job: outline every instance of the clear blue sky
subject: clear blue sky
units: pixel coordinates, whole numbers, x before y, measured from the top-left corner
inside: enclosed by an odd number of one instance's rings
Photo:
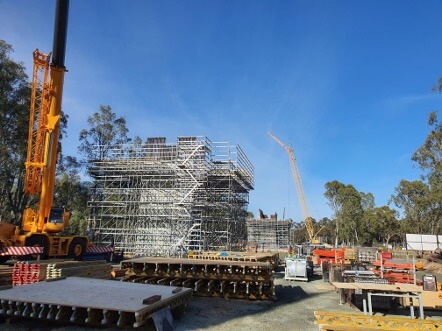
[[[317,219],[332,215],[324,197],[324,183],[334,180],[353,185],[360,191],[373,193],[379,206],[385,205],[401,179],[416,180],[420,173],[409,158],[423,142],[429,131],[426,122],[429,112],[441,107],[442,96],[431,93],[431,87],[442,74],[442,1],[244,1],[207,1],[71,0],[67,44],[65,86],[63,109],[70,116],[68,134],[63,146],[64,154],[76,155],[79,130],[87,127],[86,118],[98,109],[100,104],[109,105],[117,115],[126,117],[130,136],[150,137],[163,136],[174,142],[177,136],[204,135],[215,141],[228,141],[241,146],[255,166],[255,190],[251,192],[249,209],[256,214],[259,207],[269,214],[276,211],[281,217],[285,207],[286,215],[300,222],[302,218],[286,152],[266,134],[270,131],[292,146],[296,155],[311,215]],[[0,0],[0,37],[14,47],[13,59],[24,62],[30,74],[33,49],[51,52],[55,1]]]

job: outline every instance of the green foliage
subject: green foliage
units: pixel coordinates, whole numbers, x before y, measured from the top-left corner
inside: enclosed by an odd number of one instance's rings
[[[341,208],[339,212],[339,218],[338,218],[341,222],[341,234],[343,239],[348,243],[355,244],[359,245],[361,242],[359,234],[361,230],[361,223],[363,215],[363,211],[361,199],[359,192],[351,185],[347,185],[338,191],[338,196],[341,201]]]
[[[25,195],[23,191],[24,183],[24,174],[27,149],[28,145],[29,115],[31,88],[23,65],[12,60],[9,55],[13,52],[13,48],[4,41],[0,39],[0,126],[3,130],[0,130],[0,220],[9,222],[19,225],[21,221],[21,214],[26,205],[32,205],[38,201],[38,197],[32,197]],[[61,175],[60,164],[56,167],[58,174],[56,182],[54,205],[58,204],[72,209],[77,207],[71,206],[78,201],[77,192],[66,188],[78,184],[80,180],[77,173],[74,181],[71,173]],[[68,116],[62,114],[60,129],[61,134],[66,131]]]
[[[318,237],[321,238],[321,242],[323,243],[327,243],[332,244],[335,237],[335,232],[336,224],[335,220],[330,220],[329,218],[325,217],[324,217],[317,222],[315,226],[316,229],[322,229],[320,232]]]
[[[396,188],[391,200],[395,205],[404,211],[404,221],[402,225],[402,229],[403,233],[439,234],[442,232],[442,132],[442,123],[438,121],[437,112],[430,112],[428,120],[428,124],[430,127],[430,131],[422,146],[419,147],[412,156],[412,160],[418,164],[423,173],[419,181],[411,181],[402,180]],[[432,89],[437,92],[442,92],[442,78],[440,78],[438,84]]]
[[[298,244],[305,243],[309,240],[307,232],[305,226],[304,222],[292,222],[291,230],[291,239],[293,243]]]
[[[104,159],[109,156],[110,148],[114,145],[128,143],[131,139],[127,137],[128,130],[126,126],[126,121],[124,117],[117,118],[116,114],[112,112],[111,107],[100,105],[99,111],[88,117],[87,122],[90,129],[84,129],[81,131],[79,136],[80,144],[78,151],[88,159]],[[93,147],[98,144],[98,149]]]
[[[375,243],[384,243],[387,248],[391,239],[394,238],[400,239],[399,235],[401,228],[401,224],[397,218],[399,213],[395,210],[387,206],[380,206],[364,212],[364,223],[365,227],[366,241],[369,245],[373,245]]]
[[[352,185],[346,185],[335,180],[325,184],[326,191],[324,195],[328,200],[331,207],[334,213],[335,223],[335,246],[337,246],[339,242],[343,242],[356,244],[360,244],[362,240],[360,233],[362,230],[362,222],[364,211],[364,209],[371,209],[374,203],[374,196],[370,193],[366,194],[362,192],[358,192]]]
[[[56,179],[54,201],[54,205],[61,206],[70,211],[84,213],[87,207],[88,191],[89,186],[87,182],[82,181],[79,173],[81,166],[75,157],[66,156],[68,157],[61,157],[59,163]]]
[[[29,118],[30,88],[27,82],[28,78],[25,73],[25,69],[22,63],[18,63],[11,59],[10,55],[13,51],[12,46],[8,44],[4,41],[0,39],[0,154],[0,219],[2,220],[19,224],[21,220],[21,213],[28,201],[28,197],[23,193],[24,181],[24,164],[26,156],[27,144],[27,137]]]
[[[87,218],[85,213],[81,212],[75,212],[71,214],[70,223],[68,227],[64,229],[63,234],[66,235],[87,235]]]

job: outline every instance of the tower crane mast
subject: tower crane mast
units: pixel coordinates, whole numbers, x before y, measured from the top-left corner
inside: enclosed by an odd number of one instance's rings
[[[286,151],[288,155],[291,168],[292,175],[295,182],[299,200],[302,211],[304,217],[304,221],[309,239],[312,244],[317,244],[320,242],[317,238],[318,235],[323,228],[322,228],[316,232],[313,225],[313,221],[310,215],[306,201],[302,184],[294,153],[292,147],[285,144],[277,137],[270,132],[267,134],[272,138]]]

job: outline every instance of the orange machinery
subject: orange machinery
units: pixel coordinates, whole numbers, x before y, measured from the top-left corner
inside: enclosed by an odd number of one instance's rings
[[[53,208],[56,164],[57,160],[64,75],[66,68],[64,64],[66,43],[69,0],[57,0],[55,20],[53,54],[44,54],[36,50],[34,54],[34,67],[33,71],[27,158],[26,162],[25,193],[36,196],[40,199],[35,207],[28,207],[24,210],[21,227],[17,227],[8,223],[0,222],[0,243],[4,246],[39,246],[43,248],[43,254],[48,257],[65,256],[76,258],[80,258],[86,250],[88,245],[88,240],[86,236],[65,236],[59,235],[69,223],[69,213],[62,208]],[[50,64],[51,55],[53,60]]]

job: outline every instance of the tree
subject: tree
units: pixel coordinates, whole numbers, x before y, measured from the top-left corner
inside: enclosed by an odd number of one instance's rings
[[[58,166],[55,187],[54,205],[61,206],[72,213],[71,215],[69,227],[65,228],[64,234],[86,234],[87,230],[87,219],[86,215],[88,196],[88,191],[89,187],[88,183],[81,180],[80,173],[81,166],[77,159],[68,155],[67,157],[60,157],[59,168]]]
[[[112,112],[111,107],[100,105],[99,111],[88,117],[87,122],[89,126],[89,129],[84,129],[81,131],[79,136],[80,144],[78,151],[88,159],[104,159],[108,157],[111,149],[114,145],[116,145],[128,143],[131,139],[127,137],[128,130],[126,126],[126,121],[124,117],[117,118],[116,114]]]
[[[21,221],[21,213],[28,201],[28,197],[23,193],[24,181],[24,164],[26,156],[27,144],[27,137],[29,121],[30,87],[27,82],[28,78],[25,73],[25,69],[22,63],[17,63],[10,58],[10,55],[13,51],[12,46],[8,44],[3,40],[0,40],[0,154],[0,219],[17,224]]]
[[[363,216],[363,209],[361,201],[361,196],[359,192],[351,185],[347,185],[338,191],[338,196],[341,202],[340,218],[342,223],[341,228],[342,237],[346,239],[347,243],[352,243],[361,244],[360,231],[361,233],[361,224]]]
[[[425,200],[425,217],[428,224],[428,231],[432,234],[437,234],[441,233],[442,229],[441,221],[442,217],[442,123],[438,121],[437,112],[431,112],[428,119],[428,124],[431,129],[423,145],[413,154],[412,159],[414,161],[419,165],[424,174],[421,179],[425,181],[428,188],[428,193]],[[440,92],[442,88],[442,78],[439,82],[438,92]]]
[[[328,203],[331,208],[333,212],[333,216],[335,220],[335,247],[339,246],[338,245],[339,239],[339,212],[341,208],[342,202],[340,198],[338,193],[341,188],[345,187],[345,185],[335,180],[331,182],[326,183],[325,186],[326,191],[324,195],[329,201]]]
[[[430,190],[426,183],[419,180],[413,181],[401,180],[398,186],[395,190],[395,194],[391,196],[391,200],[395,205],[403,210],[405,216],[403,229],[409,233],[434,233],[434,227],[433,230],[428,218],[428,211],[431,210],[431,199],[429,199]]]
[[[329,204],[334,212],[335,234],[335,246],[337,246],[340,240],[349,243],[361,244],[365,240],[364,235],[365,234],[363,220],[364,210],[368,210],[374,206],[374,196],[370,193],[359,192],[351,185],[346,185],[335,180],[325,184],[326,191],[323,195],[329,200]]]
[[[438,119],[438,112],[430,112],[428,119],[428,124],[430,127],[430,131],[423,144],[414,153],[411,159],[419,166],[422,171],[421,180],[410,182],[402,179],[392,196],[391,201],[398,207],[403,209],[405,217],[404,219],[403,230],[407,232],[419,233],[440,234],[442,230],[442,144],[442,124]],[[442,76],[432,90],[439,93],[442,92]]]
[[[375,199],[373,194],[372,193],[368,193],[360,192],[359,193],[361,200],[361,204],[364,211],[371,210],[375,208]]]
[[[296,244],[299,244],[307,242],[309,240],[305,226],[304,222],[292,222],[291,225],[291,230],[290,230],[292,242]]]
[[[442,123],[438,123],[437,112],[430,112],[428,120],[428,125],[432,128],[423,145],[416,150],[411,159],[418,164],[422,170],[427,172],[425,178],[430,182],[434,180],[437,180],[431,184],[437,185],[441,185],[442,163]]]
[[[80,172],[81,168],[80,162],[75,157],[67,156],[65,157],[61,156],[60,159],[56,177],[56,186],[54,200],[54,205],[62,206],[71,211],[85,211],[87,206],[87,191],[88,187],[87,183],[81,180]]]
[[[329,219],[330,218],[324,217],[317,222],[317,228],[322,228],[319,237],[321,237],[321,242],[326,243],[332,243],[335,237],[336,220],[331,220]]]
[[[373,245],[373,241],[383,242],[387,248],[389,243],[394,236],[398,236],[400,232],[400,223],[397,218],[398,217],[398,213],[395,209],[391,209],[387,206],[381,206],[368,211],[364,215],[364,219],[367,226],[367,232],[370,237],[370,244]]]

